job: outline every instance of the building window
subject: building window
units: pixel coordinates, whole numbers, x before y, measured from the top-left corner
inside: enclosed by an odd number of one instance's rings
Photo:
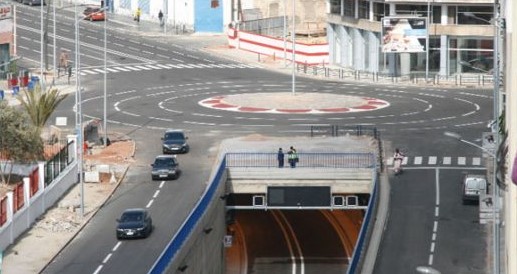
[[[462,38],[450,38],[449,45],[450,66],[452,70],[458,73],[490,73],[493,68],[493,39]]]
[[[369,1],[361,0],[360,2],[359,0],[358,13],[359,13],[358,16],[360,19],[369,19],[369,7],[370,3]]]
[[[344,0],[344,14],[342,15],[350,17],[355,17],[355,0]]]
[[[493,7],[489,6],[457,6],[457,20],[458,24],[481,25],[490,25],[493,17]]]
[[[432,6],[431,10],[432,9],[430,22],[437,24],[440,24],[441,22],[441,6]]]
[[[340,15],[341,13],[341,0],[330,0],[330,13],[332,14],[336,14]]]
[[[384,3],[374,3],[374,7],[373,5],[374,11],[373,10],[374,16],[374,20],[380,22],[382,18],[389,15],[389,5],[385,5]]]
[[[419,16],[426,17],[427,15],[427,5],[396,5],[396,14],[399,15],[406,15]]]

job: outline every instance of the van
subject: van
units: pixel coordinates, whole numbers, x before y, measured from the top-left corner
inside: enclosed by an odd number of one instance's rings
[[[463,179],[462,186],[462,193],[463,205],[471,202],[475,203],[479,203],[479,198],[481,194],[488,194],[488,186],[486,176],[482,175],[472,174],[466,174]]]

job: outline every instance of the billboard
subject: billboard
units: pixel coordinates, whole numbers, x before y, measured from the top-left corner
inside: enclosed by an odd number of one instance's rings
[[[381,42],[382,52],[389,53],[403,53],[426,52],[426,40],[428,36],[427,22],[427,18],[423,17],[384,17],[382,20],[382,40]]]

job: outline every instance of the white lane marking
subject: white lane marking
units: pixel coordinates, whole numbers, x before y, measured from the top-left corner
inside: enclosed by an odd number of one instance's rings
[[[450,165],[452,161],[451,162],[452,158],[450,157],[444,157],[443,160],[443,164],[446,165]]]
[[[408,157],[404,157],[403,162],[402,160],[402,165],[407,165],[408,161]]]
[[[421,165],[422,163],[423,157],[419,156],[417,157],[415,157],[414,162],[415,165]]]
[[[159,195],[160,191],[161,190],[156,190],[153,196],[153,198],[155,198]]]
[[[160,182],[159,188],[162,188],[164,186],[165,182],[166,181],[161,181],[161,184]]]
[[[435,208],[435,217],[438,217],[439,215],[439,208],[437,205]]]
[[[113,247],[112,251],[114,252],[115,251],[119,248],[122,243],[120,240],[118,243],[117,241],[117,244]]]
[[[106,68],[107,71],[114,72],[120,72],[116,69],[110,68]]]
[[[111,258],[112,254],[113,253],[109,253],[104,259],[102,262],[103,264],[107,264],[105,263]]]
[[[433,253],[434,253],[435,246],[435,242],[432,242],[431,245],[430,252]]]
[[[151,199],[146,206],[146,208],[150,208],[154,200],[152,199]]]
[[[433,255],[432,253],[429,257],[429,259],[428,264],[431,265],[433,264]]]
[[[437,157],[435,156],[430,156],[428,162],[429,165],[436,165],[437,161]]]
[[[458,165],[466,165],[466,157],[458,157]]]
[[[103,267],[103,265],[99,265],[93,273],[94,274],[98,274]]]
[[[438,228],[438,222],[436,221],[434,221],[433,229],[433,233],[436,233]]]

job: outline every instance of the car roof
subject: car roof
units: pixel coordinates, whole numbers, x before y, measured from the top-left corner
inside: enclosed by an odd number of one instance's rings
[[[176,129],[167,129],[165,132],[165,133],[178,132],[184,133],[184,130]]]
[[[176,155],[159,155],[155,157],[155,159],[162,158],[176,158]]]
[[[147,210],[143,208],[131,208],[124,210],[123,214],[124,213],[143,213],[147,212]]]

